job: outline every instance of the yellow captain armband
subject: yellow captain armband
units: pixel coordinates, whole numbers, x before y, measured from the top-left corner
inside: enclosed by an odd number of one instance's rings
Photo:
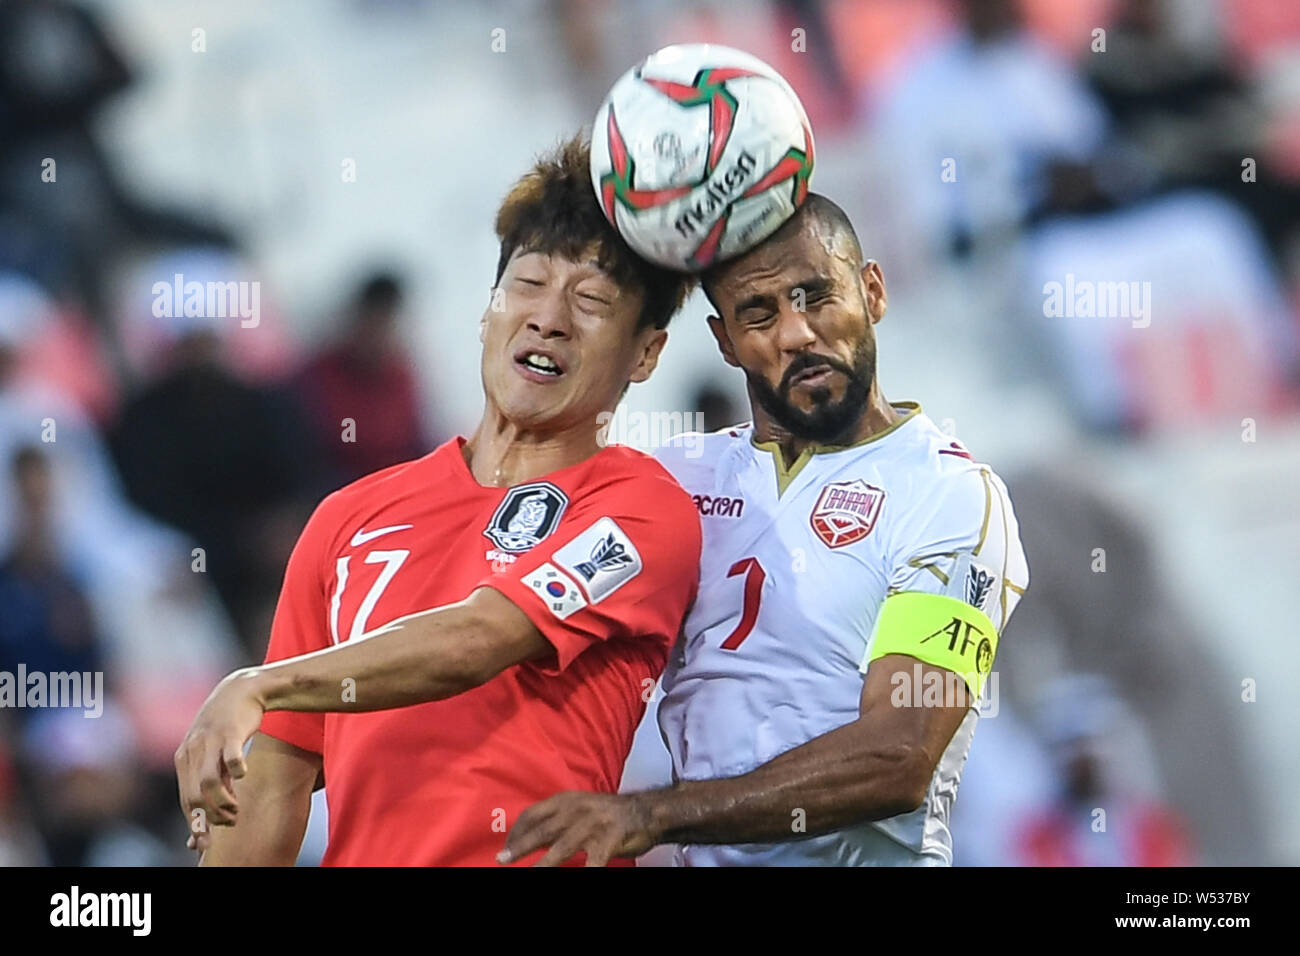
[[[917,591],[903,591],[887,597],[878,615],[863,670],[874,660],[889,654],[902,654],[950,671],[962,678],[973,696],[978,699],[993,664],[999,637],[996,627],[983,611],[955,597]]]

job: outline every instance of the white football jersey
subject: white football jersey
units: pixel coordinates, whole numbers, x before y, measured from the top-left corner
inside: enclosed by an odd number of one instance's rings
[[[849,447],[808,450],[787,470],[774,444],[754,445],[752,425],[680,437],[656,455],[696,501],[704,530],[699,592],[665,672],[658,720],[678,780],[693,780],[741,775],[826,732],[856,720],[876,616],[887,596],[903,590],[952,595],[979,607],[1001,631],[1028,583],[1028,570],[1008,496],[1001,480],[912,404],[898,404],[903,419],[876,437]],[[793,809],[791,841],[734,846],[688,845],[678,849],[676,862],[683,865],[946,865],[952,860],[949,814],[980,711],[973,706],[942,756],[922,806],[910,813],[817,836],[799,837]],[[996,692],[995,673],[985,690]]]

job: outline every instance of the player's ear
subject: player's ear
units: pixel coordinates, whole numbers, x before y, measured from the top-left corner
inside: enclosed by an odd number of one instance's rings
[[[741,367],[736,359],[731,341],[726,331],[725,324],[721,318],[715,315],[710,315],[707,320],[710,329],[716,341],[723,358],[730,365],[734,367]]]
[[[630,382],[643,382],[647,380],[656,368],[659,357],[667,340],[668,334],[665,329],[654,329],[651,334],[646,335],[639,354],[638,361],[630,377]]]
[[[860,273],[866,295],[869,318],[872,324],[878,323],[883,317],[887,308],[888,300],[883,273],[877,261],[873,260],[867,260]]]

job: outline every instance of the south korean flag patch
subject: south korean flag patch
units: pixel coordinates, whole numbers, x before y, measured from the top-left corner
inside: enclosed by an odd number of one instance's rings
[[[592,605],[602,601],[642,571],[642,560],[631,540],[612,519],[605,516],[554,553],[553,560],[558,567],[569,572],[580,583]]]
[[[567,575],[548,562],[542,565],[524,579],[524,584],[541,597],[556,618],[563,620],[587,605],[587,601],[574,581]]]

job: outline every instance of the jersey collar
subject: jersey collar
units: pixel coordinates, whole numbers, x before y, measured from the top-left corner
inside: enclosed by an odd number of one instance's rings
[[[884,429],[858,441],[843,445],[823,445],[812,443],[805,447],[793,463],[787,466],[778,442],[774,441],[757,442],[753,440],[751,431],[751,443],[754,448],[771,453],[776,471],[778,494],[779,498],[815,454],[828,454],[860,447],[881,440],[921,413],[921,404],[914,402],[895,402],[890,405],[896,410],[906,412],[899,419]]]

